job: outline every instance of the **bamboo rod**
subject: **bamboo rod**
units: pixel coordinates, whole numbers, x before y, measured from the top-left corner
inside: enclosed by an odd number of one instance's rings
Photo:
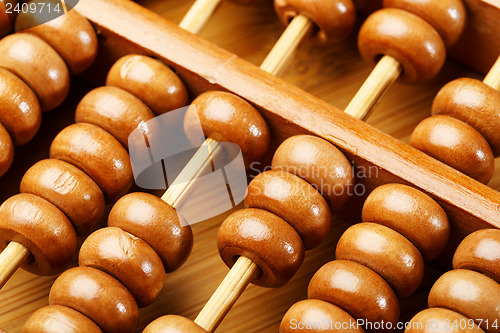
[[[220,4],[221,0],[197,0],[192,6],[182,20],[179,25],[182,28],[194,34],[198,34],[202,29],[210,18],[217,7]]]
[[[483,82],[496,90],[500,90],[500,55],[484,79]]]
[[[19,243],[11,241],[7,246],[0,254],[0,289],[4,286],[9,279],[15,272],[20,265],[28,256],[30,252],[25,246]]]

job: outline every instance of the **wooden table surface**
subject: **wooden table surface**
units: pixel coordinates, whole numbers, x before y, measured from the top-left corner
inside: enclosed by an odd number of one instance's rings
[[[207,221],[194,225],[195,244],[191,257],[181,269],[167,276],[167,283],[160,297],[151,305],[141,310],[137,332],[141,332],[148,323],[163,314],[178,314],[194,319],[228,270],[217,253],[215,238],[218,226],[227,214]],[[372,68],[361,60],[356,47],[356,35],[354,32],[348,40],[339,44],[324,46],[310,40],[301,46],[283,79],[340,108],[344,109]],[[303,266],[292,280],[284,287],[277,289],[266,289],[250,285],[220,327],[217,332],[276,332],[283,314],[295,302],[305,298],[308,281],[319,267],[334,258],[335,245],[342,232],[351,224],[360,221],[346,221],[336,218],[331,233],[326,242],[316,249],[307,253]],[[224,3],[200,35],[254,64],[260,64],[283,30],[273,11],[272,6],[244,7],[229,3]],[[430,114],[432,99],[440,88],[447,82],[461,76],[482,77],[449,60],[440,75],[430,83],[414,86],[403,85],[396,82],[367,120],[373,126],[406,142],[417,124]],[[57,132],[72,121],[76,103],[91,86],[77,81],[72,87],[71,98],[60,108],[44,116],[43,127],[32,143],[16,151],[16,159],[12,170],[0,180],[1,200],[17,192],[21,175],[36,161],[47,157],[49,144]],[[32,312],[48,303],[48,294],[55,277],[38,277],[19,270],[0,293],[0,328],[10,333],[21,332],[23,324]],[[441,272],[433,267],[428,266],[425,280],[417,293],[401,302],[402,320],[409,320],[413,314],[425,307],[428,289]],[[178,0],[142,0],[142,5],[178,24],[193,1]],[[495,176],[488,185],[500,191],[500,164],[497,159]]]

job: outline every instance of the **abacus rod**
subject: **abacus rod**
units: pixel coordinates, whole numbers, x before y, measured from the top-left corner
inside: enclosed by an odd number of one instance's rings
[[[192,6],[182,20],[179,25],[182,28],[194,34],[198,34],[205,25],[219,4],[220,4],[221,0],[196,0]]]
[[[361,120],[365,119],[390,86],[398,78],[402,71],[402,68],[399,62],[390,56],[385,55],[380,60],[370,74],[344,111],[350,115]]]
[[[25,246],[17,242],[11,241],[7,246],[0,254],[0,289],[4,286],[9,279],[15,272],[20,265],[28,256],[30,252]]]
[[[314,29],[314,24],[310,19],[302,15],[297,15],[291,22],[260,66],[261,69],[276,76],[280,76],[291,59],[295,51],[302,42]]]
[[[500,90],[500,55],[490,70],[487,74],[483,81],[486,84],[490,86],[496,90]]]
[[[217,327],[245,289],[258,271],[258,266],[250,259],[241,255],[229,272],[195,319],[195,323],[210,333],[214,332]]]

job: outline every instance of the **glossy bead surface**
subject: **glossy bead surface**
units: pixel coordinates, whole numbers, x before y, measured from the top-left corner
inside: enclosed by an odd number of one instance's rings
[[[206,331],[192,321],[184,317],[179,316],[175,315],[167,315],[159,318],[150,323],[144,330],[143,333],[206,333]]]
[[[67,306],[85,315],[94,321],[104,332],[115,333],[123,333],[134,332],[138,318],[138,307],[133,297],[127,289],[115,279],[107,274],[98,270],[88,267],[75,267],[66,271],[58,277],[52,286],[49,296],[49,304]]]
[[[80,236],[89,234],[96,225],[101,222],[104,214],[105,204],[103,193],[94,181],[85,173],[71,164],[55,159],[47,159],[36,163],[26,172],[21,181],[20,188],[20,192],[33,194],[43,198],[57,207],[67,216],[74,226]]]
[[[310,282],[308,288],[308,297],[314,299],[322,300],[333,304],[341,308],[357,319],[363,319],[369,322],[374,323],[383,321],[395,324],[399,317],[399,302],[394,292],[384,279],[370,269],[355,262],[344,260],[336,260],[328,263],[323,266],[315,273]],[[384,324],[385,331],[380,326],[380,330],[367,330],[367,332],[390,332]]]
[[[351,0],[340,0],[336,1],[324,0],[275,0],[274,4],[276,12],[283,24],[288,25],[292,19],[299,14],[307,17],[315,23],[319,30],[317,32],[318,36],[323,42],[330,41],[340,41],[346,38],[353,29],[356,17],[356,10]]]
[[[463,173],[483,183],[487,183],[493,175],[495,167],[495,163],[493,153],[488,143],[482,135],[472,127],[463,121],[444,115],[437,115],[425,119],[418,124],[411,136],[410,141],[410,145],[435,158]]]
[[[0,122],[0,176],[4,175],[10,167],[13,161],[14,157],[14,145],[10,136],[5,128]]]
[[[41,122],[41,111],[39,102],[32,90],[20,79],[15,75],[8,71],[0,68],[0,102],[2,106],[0,114],[0,122],[7,130],[10,134],[13,141],[16,146],[24,145],[32,139],[39,129]]]
[[[498,332],[498,328],[493,327],[491,323],[500,318],[500,284],[480,273],[469,270],[461,269],[448,271],[437,280],[430,291],[428,299],[429,307],[443,307],[457,312],[469,318],[476,320],[483,320],[483,323],[476,322],[488,333]],[[490,324],[487,327],[486,320]]]
[[[220,226],[217,236],[217,244],[220,255],[228,267],[232,267],[238,257],[243,255],[257,264],[261,270],[261,274],[252,281],[256,285],[267,287],[278,287],[283,285],[291,279],[302,263],[305,253],[303,242],[295,230],[287,223],[276,215],[260,209],[242,209],[230,215]]]
[[[186,261],[190,254],[193,246],[193,234],[191,228],[181,216],[177,213],[175,209],[156,196],[146,193],[135,192],[126,195],[116,202],[111,211],[108,218],[108,225],[118,227],[143,240],[153,248],[162,260],[165,267],[166,272],[171,272],[177,269]]]
[[[38,98],[43,111],[48,111],[53,109],[61,104],[68,94],[70,83],[69,71],[63,60],[55,50],[48,44],[40,38],[30,34],[24,33],[17,33],[6,37],[0,40],[0,66],[8,70],[19,77],[31,88]]]
[[[448,241],[450,233],[450,226],[446,214],[439,204],[427,195],[420,191],[409,186],[400,184],[387,184],[378,187],[369,195],[364,204],[362,211],[362,220],[368,222],[372,222],[386,226],[400,233],[412,242],[421,253],[425,261],[429,261],[437,257],[445,247]]]
[[[252,180],[247,189],[244,202],[246,208],[258,208],[272,213],[280,217],[292,226],[298,233],[304,242],[306,250],[311,249],[319,245],[325,238],[330,230],[331,222],[331,215],[329,207],[325,200],[316,189],[300,178],[285,171],[267,171],[260,174]]]
[[[468,269],[477,271],[490,277],[500,283],[500,230],[496,229],[482,229],[469,234],[460,244],[456,250],[453,259],[453,269]]]
[[[127,152],[119,142],[110,134],[104,130],[92,124],[77,123],[67,127],[60,132],[53,141],[50,148],[50,158],[59,159],[74,165],[82,170],[90,176],[98,185],[103,192],[107,201],[112,202],[116,200],[127,192],[131,186],[133,181],[132,169],[129,156]]]
[[[67,307],[58,305],[49,305],[36,310],[27,320],[23,327],[23,333],[52,333],[56,332],[65,333],[102,333],[101,329],[90,319],[79,312]]]
[[[412,318],[404,332],[407,333],[442,333],[446,332],[453,333],[484,333],[484,331],[477,326],[474,321],[456,312],[447,309],[439,308],[429,308],[420,312]]]
[[[265,121],[257,110],[247,102],[241,98],[233,94],[225,92],[211,91],[202,94],[196,98],[188,109],[184,121],[184,127],[188,137],[193,132],[192,128],[196,129],[201,122],[205,136],[213,139],[219,142],[231,142],[237,144],[240,148],[247,167],[253,162],[259,160],[268,149],[270,138],[270,133],[267,125]],[[200,145],[202,142],[195,142]]]
[[[500,150],[500,111],[498,107],[500,104],[500,92],[480,81],[468,78],[460,78],[445,85],[436,96],[433,102],[432,111],[432,115],[448,115],[461,120],[469,124],[485,137],[492,149],[495,156],[500,156]]]
[[[353,191],[355,181],[351,164],[343,154],[334,146],[328,142],[320,138],[308,135],[298,135],[289,138],[282,143],[275,152],[272,162],[272,166],[273,170],[280,170],[289,172],[302,178],[317,189],[329,203],[331,209],[335,210],[341,207],[349,198]]]
[[[440,70],[444,63],[446,56],[446,51],[444,43],[437,31],[428,23],[419,17],[403,10],[391,8],[385,8],[370,15],[361,28],[358,37],[358,48],[365,61],[374,65],[382,55],[387,55],[397,60],[404,70],[402,77],[406,82],[411,83],[427,81],[433,78]]]
[[[17,242],[27,247],[31,254],[20,266],[24,269],[38,275],[53,275],[64,269],[73,261],[77,248],[76,233],[71,223],[61,211],[46,200],[31,194],[23,193],[12,196],[0,206],[0,246],[3,250],[9,241]]]

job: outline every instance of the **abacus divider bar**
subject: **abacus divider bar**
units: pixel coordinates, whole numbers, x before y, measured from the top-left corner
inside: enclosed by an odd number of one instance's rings
[[[0,254],[0,290],[4,286],[9,279],[16,271],[22,262],[29,256],[30,252],[25,246],[17,242],[11,241],[4,250]]]
[[[196,184],[196,179],[208,168],[212,166],[213,159],[222,149],[221,145],[216,141],[208,137],[195,154],[163,195],[161,199],[176,209],[191,191],[191,190]]]
[[[245,289],[258,271],[259,269],[257,265],[253,261],[246,257],[240,256],[209,300],[205,305],[196,318],[195,323],[210,333],[214,332],[217,327]]]
[[[297,15],[293,19],[265,59],[261,64],[260,68],[265,71],[276,76],[280,76],[291,59],[295,51],[302,42],[314,29],[314,23],[308,18],[302,15]]]
[[[386,55],[382,57],[351,101],[345,109],[344,112],[358,119],[364,120],[389,88],[401,74],[402,68],[399,62],[390,56]]]
[[[500,56],[499,56],[496,61],[487,74],[483,81],[486,84],[490,86],[496,90],[500,90]]]
[[[179,25],[182,28],[194,34],[198,34],[202,29],[210,18],[215,10],[222,0],[196,0],[192,6],[182,20]]]

